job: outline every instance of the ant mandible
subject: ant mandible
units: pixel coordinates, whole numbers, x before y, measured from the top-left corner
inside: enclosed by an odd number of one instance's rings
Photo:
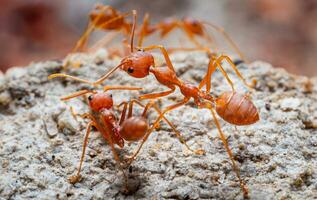
[[[133,53],[133,41],[136,19],[136,11],[133,11],[133,27],[131,35],[131,54],[122,59],[121,63],[115,67],[95,82],[92,82],[65,74],[52,74],[48,78],[63,77],[73,78],[72,79],[90,84],[94,86],[101,84],[105,80],[116,70],[120,68],[127,72],[131,76],[138,78],[143,78],[147,76],[151,73],[155,76],[159,83],[168,87],[170,90],[158,93],[150,94],[146,94],[140,97],[140,99],[153,99],[169,95],[175,91],[176,87],[178,87],[185,98],[180,102],[167,107],[160,115],[152,127],[144,137],[140,146],[136,152],[131,158],[131,162],[135,158],[150,134],[167,112],[175,109],[187,103],[192,98],[194,99],[194,103],[200,108],[206,108],[210,110],[216,124],[221,139],[232,163],[235,172],[240,182],[240,186],[243,192],[245,197],[248,196],[248,191],[243,181],[241,180],[239,171],[236,165],[229,147],[222,131],[214,110],[214,106],[218,115],[228,122],[235,125],[247,125],[255,123],[259,120],[259,116],[257,110],[251,100],[245,95],[241,95],[235,92],[233,84],[225,71],[221,65],[222,60],[226,60],[234,70],[238,76],[244,83],[245,85],[249,86],[236,67],[228,56],[223,55],[218,58],[212,56],[209,62],[207,73],[200,83],[198,87],[190,83],[180,80],[177,76],[171,61],[166,50],[163,46],[157,45],[142,48],[138,47],[138,51]],[[219,68],[232,88],[232,92],[227,92],[221,95],[219,99],[215,99],[210,95],[211,83],[211,76],[218,66]],[[154,63],[154,59],[151,53],[145,52],[156,48],[160,49],[166,61],[167,67],[155,67]],[[206,84],[206,91],[201,90]]]
[[[147,112],[150,108],[154,108],[159,115],[162,113],[156,104],[152,100],[144,106],[140,101],[133,99],[128,102],[125,101],[118,105],[117,108],[123,106],[123,110],[121,112],[120,120],[117,119],[113,109],[113,99],[111,94],[106,92],[110,90],[141,90],[142,88],[127,87],[121,86],[104,86],[104,92],[98,94],[96,91],[82,90],[67,96],[60,98],[64,101],[80,96],[91,93],[88,99],[90,110],[90,112],[79,115],[84,118],[89,118],[91,121],[87,124],[86,133],[84,137],[83,148],[79,165],[76,175],[70,177],[69,181],[73,184],[77,183],[80,179],[81,175],[80,174],[84,158],[89,135],[90,135],[91,127],[95,127],[100,132],[104,138],[110,145],[113,156],[124,176],[126,185],[127,185],[127,177],[124,172],[121,159],[119,157],[114,147],[116,145],[123,149],[124,145],[124,141],[135,142],[141,140],[146,134],[149,128],[149,124],[146,116]],[[178,138],[186,147],[190,151],[197,154],[203,154],[204,150],[192,150],[171,122],[163,116],[163,120],[170,126]],[[136,104],[144,108],[142,114],[139,116],[132,116],[133,112],[133,105]]]

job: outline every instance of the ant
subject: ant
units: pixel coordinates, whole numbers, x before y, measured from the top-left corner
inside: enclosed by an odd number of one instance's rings
[[[90,113],[86,113],[79,115],[83,118],[89,118],[91,121],[87,124],[85,137],[84,138],[83,148],[77,173],[69,178],[70,183],[75,184],[80,180],[81,176],[80,174],[84,158],[89,135],[90,135],[91,127],[95,127],[102,135],[106,141],[110,144],[113,155],[117,163],[124,176],[126,185],[127,187],[127,177],[124,172],[121,163],[122,163],[115,149],[115,144],[122,149],[124,146],[125,141],[134,142],[141,140],[147,132],[149,128],[149,124],[146,115],[148,110],[153,107],[160,116],[161,112],[157,105],[152,100],[144,106],[140,101],[133,99],[128,102],[124,101],[117,106],[119,108],[123,106],[120,119],[117,118],[114,112],[114,105],[112,95],[106,92],[110,90],[141,90],[142,88],[127,87],[121,86],[105,86],[103,93],[87,90],[82,90],[67,96],[60,98],[64,101],[87,94],[90,94],[88,98],[88,102],[90,109]],[[192,150],[171,122],[167,118],[163,117],[163,119],[173,130],[180,141],[192,152],[198,154],[203,154],[204,150]],[[139,116],[132,116],[133,112],[133,105],[136,104],[144,108],[142,114]]]
[[[168,112],[184,105],[192,98],[194,99],[194,103],[200,108],[205,108],[210,110],[216,125],[218,132],[230,159],[234,170],[239,180],[241,189],[243,191],[244,197],[248,198],[248,190],[244,183],[240,177],[240,173],[227,142],[224,134],[221,129],[220,124],[216,116],[216,113],[226,121],[234,125],[248,125],[253,124],[259,120],[259,115],[255,106],[247,95],[242,95],[236,92],[232,82],[223,68],[221,64],[222,60],[226,60],[246,86],[250,87],[231,60],[228,56],[222,55],[219,57],[211,56],[209,61],[207,73],[200,83],[198,87],[191,83],[183,81],[177,77],[175,70],[169,57],[166,49],[160,45],[156,45],[145,47],[137,47],[138,51],[134,52],[133,41],[136,18],[136,11],[133,11],[133,29],[131,33],[131,54],[123,58],[120,64],[115,67],[95,82],[92,82],[65,74],[52,74],[48,78],[63,77],[73,78],[72,79],[90,84],[94,86],[101,84],[105,80],[116,70],[120,68],[127,72],[131,76],[137,78],[143,78],[147,76],[151,73],[154,75],[159,83],[169,88],[170,90],[158,93],[146,94],[139,97],[140,100],[145,99],[154,99],[168,95],[174,92],[177,86],[179,88],[184,97],[182,101],[168,107],[163,111],[143,138],[141,144],[135,153],[130,158],[130,163],[134,160],[148,137],[164,116]],[[218,67],[232,88],[232,91],[223,93],[219,98],[215,98],[210,95],[211,83],[211,76]],[[166,62],[167,67],[155,67],[154,57],[148,50],[159,49],[162,53]],[[206,91],[200,90],[206,85]]]
[[[150,25],[150,18],[148,13],[146,13],[143,20],[143,23],[140,29],[139,34],[138,46],[141,47],[143,43],[144,38],[160,30],[160,37],[163,38],[172,31],[177,28],[181,29],[187,36],[190,41],[199,49],[204,48],[194,37],[197,36],[206,39],[208,43],[212,43],[212,39],[208,34],[206,30],[206,25],[213,29],[222,34],[229,44],[232,47],[242,60],[245,60],[244,56],[237,46],[228,34],[224,30],[224,29],[218,26],[208,22],[195,19],[191,17],[185,17],[180,20],[173,18],[168,18],[154,25]],[[182,50],[185,48],[173,48],[170,50]]]
[[[142,26],[138,32],[139,36],[138,46],[142,46],[144,38],[160,30],[161,38],[166,37],[166,35],[176,28],[179,28],[185,32],[190,41],[194,43],[197,48],[204,48],[195,38],[196,35],[205,39],[210,43],[212,43],[212,39],[208,34],[206,30],[206,26],[208,26],[222,34],[229,43],[229,44],[236,52],[242,60],[245,60],[243,55],[237,46],[227,33],[224,30],[224,29],[211,23],[204,21],[200,21],[190,17],[184,17],[181,21],[173,18],[168,18],[160,22],[155,25],[150,25],[149,18],[150,18],[147,12],[144,17]],[[126,21],[125,18],[132,13],[124,13],[122,14],[110,6],[105,6],[100,4],[96,4],[95,9],[90,13],[90,17],[89,23],[84,33],[77,43],[73,51],[83,50],[87,42],[89,36],[94,29],[122,31],[124,36],[130,34],[131,30],[131,23]],[[90,49],[96,49],[101,46],[103,46],[110,42],[117,34],[112,35],[108,35],[101,40],[93,47]],[[181,50],[185,48],[172,48],[169,50]],[[121,54],[115,51],[114,54]],[[125,40],[124,41],[124,45],[126,45]]]
[[[116,10],[110,6],[100,5],[102,4],[97,4],[94,9],[89,15],[89,21],[88,25],[86,29],[73,50],[73,52],[75,52],[79,50],[83,50],[87,42],[89,36],[92,32],[94,29],[109,30],[113,30],[119,32],[123,32],[123,35],[129,35],[131,30],[131,23],[126,21],[125,18],[126,17],[132,13],[121,13]],[[116,34],[104,38],[100,43],[105,44],[111,41],[115,35]]]

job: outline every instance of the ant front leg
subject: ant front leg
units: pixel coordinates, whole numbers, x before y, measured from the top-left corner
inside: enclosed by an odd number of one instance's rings
[[[170,94],[174,92],[176,88],[174,87],[176,86],[170,86],[170,88],[171,90],[161,92],[157,93],[146,94],[144,95],[139,96],[140,101],[141,100],[148,99],[154,99],[169,95]]]

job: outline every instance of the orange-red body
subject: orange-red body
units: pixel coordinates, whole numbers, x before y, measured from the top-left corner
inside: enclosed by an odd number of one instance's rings
[[[199,21],[190,17],[185,17],[181,20],[179,20],[172,18],[167,18],[157,24],[153,25],[149,25],[149,15],[146,15],[144,20],[143,25],[139,33],[141,35],[145,36],[145,37],[150,35],[158,31],[160,31],[160,35],[161,37],[165,37],[165,36],[176,28],[180,28],[184,30],[185,32],[191,36],[195,35],[199,36],[203,36],[207,33],[204,32],[203,24]]]
[[[88,99],[89,100],[89,104],[91,111],[92,121],[94,121],[95,125],[98,130],[108,142],[113,142],[121,148],[125,147],[124,146],[124,140],[131,141],[135,141],[140,140],[144,136],[148,129],[148,124],[147,120],[143,117],[131,117],[124,120],[122,124],[120,124],[114,113],[113,108],[113,103],[112,96],[106,93],[95,93],[97,94],[90,95]],[[110,134],[110,138],[108,138]]]
[[[217,113],[226,121],[232,124],[237,125],[247,125],[255,123],[259,120],[259,116],[256,108],[252,102],[244,95],[239,94],[235,92],[227,92],[223,93],[220,97],[214,100],[212,96],[203,91],[193,84],[186,82],[179,79],[174,71],[168,67],[154,67],[154,61],[153,57],[150,53],[139,51],[131,54],[123,59],[121,63],[125,63],[122,68],[125,71],[130,75],[136,78],[143,78],[147,76],[151,73],[155,76],[159,83],[168,87],[174,90],[176,85],[178,87],[185,98],[193,98],[195,103],[200,106],[203,100],[211,101],[215,105]]]
[[[232,124],[237,125],[249,125],[254,123],[258,121],[259,119],[259,115],[256,108],[252,102],[248,97],[249,96],[239,94],[235,92],[224,92],[220,97],[216,99],[216,110],[219,116],[220,116],[226,121]]]
[[[95,10],[90,13],[89,17],[95,28],[97,28],[105,30],[119,30],[123,29],[125,32],[125,34],[129,34],[131,29],[131,23],[130,23],[125,20],[125,16],[118,12],[110,6],[106,7],[109,9],[104,9],[105,7],[103,6],[98,7],[98,5]]]

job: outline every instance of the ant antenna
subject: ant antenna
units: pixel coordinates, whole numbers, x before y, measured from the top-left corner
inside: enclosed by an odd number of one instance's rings
[[[131,46],[130,44],[131,49],[131,53],[133,53],[134,45],[134,36],[136,25],[137,21],[136,23],[137,17],[137,11],[135,10],[132,11],[133,15],[133,24],[132,28],[131,39],[130,38],[131,42]]]

